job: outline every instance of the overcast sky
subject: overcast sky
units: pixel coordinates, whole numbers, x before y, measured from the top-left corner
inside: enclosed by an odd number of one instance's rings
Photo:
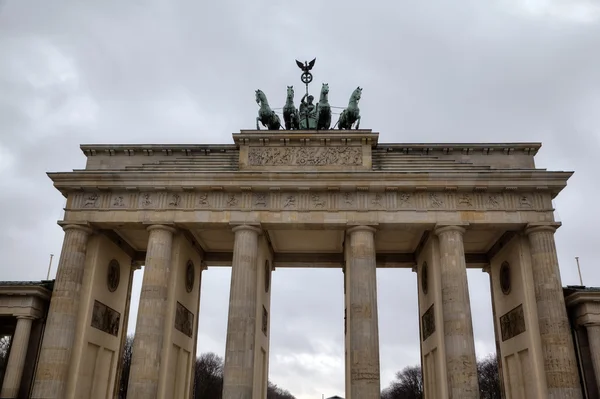
[[[0,280],[44,280],[50,252],[59,257],[63,235],[55,220],[62,219],[63,198],[44,173],[84,167],[85,158],[78,148],[81,143],[232,143],[231,133],[254,126],[257,109],[253,91],[262,88],[274,108],[284,105],[286,85],[301,87],[296,60],[318,59],[314,70],[315,84],[329,83],[331,105],[344,107],[354,87],[362,86],[361,126],[380,132],[380,142],[477,142],[540,141],[544,144],[536,159],[538,167],[576,172],[554,203],[563,226],[556,235],[564,285],[578,283],[574,257],[580,257],[585,285],[600,285],[599,187],[597,175],[600,141],[600,3],[596,0],[557,0],[367,1],[346,0],[308,1],[224,0],[209,2],[195,0],[63,1],[0,0],[0,207],[2,214]],[[344,394],[343,343],[343,283],[341,270],[277,270],[273,275],[270,379],[302,399]],[[419,363],[416,275],[407,269],[378,270],[382,388],[388,385],[397,369]],[[210,268],[203,277],[198,351],[224,354],[230,268]],[[488,279],[479,269],[468,271],[478,357],[494,351]],[[139,297],[141,272],[137,272],[134,296]]]

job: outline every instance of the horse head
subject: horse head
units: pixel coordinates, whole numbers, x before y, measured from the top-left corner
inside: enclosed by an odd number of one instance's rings
[[[293,100],[294,96],[294,91],[293,86],[287,86],[287,99],[289,100]]]
[[[255,99],[258,105],[259,103],[260,105],[261,99],[261,95],[262,91],[260,89],[255,91]]]

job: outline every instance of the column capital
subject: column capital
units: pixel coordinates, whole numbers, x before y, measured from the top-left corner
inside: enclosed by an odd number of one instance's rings
[[[443,233],[452,231],[456,231],[462,234],[466,233],[466,227],[468,227],[469,223],[455,223],[451,224],[445,223],[439,223],[435,225],[434,230],[434,234],[439,236],[439,235]]]
[[[66,221],[60,221],[59,220],[58,225],[62,227],[65,232],[69,230],[79,230],[84,232],[88,234],[92,234],[94,231],[90,226],[88,223],[74,223]]]
[[[374,233],[378,230],[377,229],[371,225],[356,225],[348,228],[347,231],[348,234],[351,234],[358,231],[366,231]]]
[[[203,259],[200,263],[200,270],[202,271],[207,270],[208,266],[206,262]]]
[[[259,224],[230,224],[232,227],[232,232],[242,231],[246,230],[256,232],[256,233],[261,235],[262,231]]]
[[[170,225],[162,224],[151,224],[145,229],[149,232],[153,230],[164,230],[172,233],[173,235],[177,232],[176,228]]]
[[[526,235],[530,235],[532,233],[541,232],[545,231],[553,233],[561,226],[561,222],[548,222],[544,223],[528,223],[525,229],[525,233]]]
[[[482,268],[482,272],[490,274],[491,272],[491,267],[488,263],[488,265],[486,265]]]

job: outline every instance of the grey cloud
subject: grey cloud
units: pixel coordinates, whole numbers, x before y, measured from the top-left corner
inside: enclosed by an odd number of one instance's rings
[[[600,274],[594,267],[600,235],[594,224],[600,217],[596,202],[600,195],[596,175],[600,145],[600,21],[591,1],[564,2],[549,0],[527,10],[519,1],[412,2],[329,1],[312,4],[229,0],[209,3],[193,1],[101,2],[92,4],[66,0],[54,3],[23,1],[0,2],[0,168],[0,207],[4,221],[0,237],[3,279],[32,279],[45,277],[49,252],[59,253],[63,234],[55,223],[65,202],[46,176],[46,171],[62,171],[83,167],[85,159],[77,147],[81,143],[203,142],[230,143],[232,132],[255,125],[254,89],[262,88],[274,108],[283,106],[286,85],[295,85],[297,97],[303,90],[294,59],[317,59],[313,92],[324,82],[329,83],[331,105],[345,106],[352,90],[359,85],[364,88],[361,104],[362,126],[381,132],[380,142],[542,141],[544,145],[537,157],[538,167],[577,172],[555,202],[563,227],[555,234],[564,284],[579,283],[573,257],[580,256],[585,284],[598,285]],[[331,365],[328,372],[316,373],[304,360],[325,353],[343,363],[343,283],[341,271],[276,270],[273,281],[271,376],[274,381],[303,398],[328,389],[332,395],[343,393],[343,370]],[[397,369],[418,362],[418,324],[415,276],[407,270],[382,270],[378,272],[381,357],[384,387]],[[227,270],[208,269],[203,284],[200,350],[223,351],[229,286]],[[487,276],[479,271],[468,272],[478,356],[494,349]],[[588,20],[571,17],[587,5]]]

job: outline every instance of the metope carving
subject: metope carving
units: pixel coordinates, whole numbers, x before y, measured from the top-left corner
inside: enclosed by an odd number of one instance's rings
[[[200,193],[198,199],[198,204],[203,207],[207,207],[210,206],[209,200],[208,197],[208,193]]]
[[[430,203],[432,208],[442,208],[444,205],[444,203],[441,197],[436,193],[430,193],[429,195]]]
[[[255,200],[254,204],[255,206],[264,207],[262,208],[267,207],[267,195],[264,193],[257,193],[255,196]]]
[[[316,208],[325,208],[326,204],[319,194],[312,194],[311,197],[313,206]]]
[[[344,203],[349,206],[352,206],[354,203],[354,196],[353,194],[349,192],[345,192],[344,195]]]
[[[500,202],[501,200],[499,195],[497,194],[492,194],[487,196],[486,205],[489,208],[496,209],[500,208]]]
[[[293,195],[288,195],[290,196],[286,197],[283,207],[286,208],[291,208],[296,206],[296,197]]]
[[[150,207],[152,204],[152,198],[151,194],[147,193],[143,193],[141,196],[141,203],[142,207]]]
[[[248,164],[254,166],[324,166],[331,165],[354,166],[362,165],[362,147],[339,147],[294,147],[280,148],[258,147],[250,147],[248,157]]]
[[[95,207],[97,206],[97,202],[99,197],[98,194],[94,193],[90,194],[85,198],[84,207]]]
[[[458,205],[468,207],[473,207],[473,199],[471,195],[464,193],[466,194],[461,194],[458,198]]]
[[[434,304],[432,304],[427,311],[423,314],[422,319],[422,329],[423,341],[424,341],[435,332],[435,321],[434,308]]]
[[[115,207],[125,207],[124,196],[120,195],[114,197],[112,204]]]
[[[238,205],[238,200],[236,195],[234,194],[229,194],[228,197],[227,202],[227,206],[230,207],[234,207]]]
[[[95,299],[92,314],[91,326],[110,335],[118,336],[119,327],[120,319],[120,313],[104,304],[96,300]]]
[[[411,195],[410,193],[402,193],[398,194],[398,200],[400,207],[407,207],[410,205]]]
[[[178,207],[179,205],[181,200],[181,196],[178,194],[172,194],[169,202],[169,206],[174,207]]]
[[[525,195],[521,195],[519,198],[519,206],[522,207],[531,208],[532,206],[532,204],[528,197]]]
[[[522,333],[526,331],[525,321],[524,316],[523,308],[522,304],[516,307],[500,317],[500,321],[502,340],[503,342],[517,336]]]
[[[193,324],[194,316],[192,312],[179,302],[177,302],[176,312],[175,319],[175,328],[187,336],[191,338],[193,334]]]

